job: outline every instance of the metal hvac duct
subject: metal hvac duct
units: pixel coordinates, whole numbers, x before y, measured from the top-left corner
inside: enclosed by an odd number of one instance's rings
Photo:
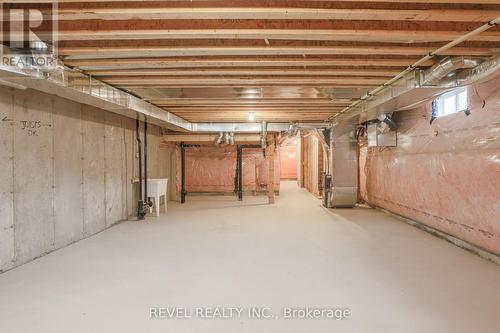
[[[475,59],[463,57],[447,57],[427,71],[423,71],[421,80],[420,85],[425,86],[431,86],[438,85],[442,83],[443,79],[450,78],[456,75],[459,70],[471,69],[477,67],[482,61],[478,59]]]
[[[446,58],[437,65],[426,71],[417,70],[406,75],[375,96],[366,100],[336,119],[332,129],[333,133],[332,146],[333,151],[332,158],[332,172],[331,207],[352,207],[357,203],[358,181],[357,174],[358,164],[356,152],[357,139],[355,129],[359,123],[376,119],[386,122],[389,127],[397,126],[387,115],[393,112],[410,109],[448,90],[488,80],[500,75],[500,57],[495,57],[481,63],[476,59],[458,57],[456,58]]]
[[[219,136],[217,138],[215,142],[216,147],[217,146],[221,145],[224,139],[224,132],[219,132]]]
[[[437,65],[427,70],[417,70],[410,72],[382,90],[374,96],[366,99],[334,119],[332,125],[337,133],[349,131],[350,127],[372,120],[377,119],[379,115],[412,109],[425,102],[445,92],[455,88],[491,79],[500,75],[500,56],[495,56],[481,63],[479,59],[462,57],[452,58],[446,58]]]
[[[356,129],[352,127],[347,131],[339,135],[334,134],[332,140],[332,145],[333,153],[331,154],[332,164],[331,190],[330,191],[331,199],[329,207],[336,208],[350,208],[356,205],[358,198],[358,166]]]

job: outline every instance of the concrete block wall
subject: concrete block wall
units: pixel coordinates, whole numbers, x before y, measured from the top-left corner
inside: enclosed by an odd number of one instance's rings
[[[30,90],[23,91],[0,86],[0,271],[4,271],[101,231],[135,214],[137,198],[137,185],[131,181],[137,177],[138,160],[136,155],[135,120],[58,97]],[[149,130],[148,169],[150,178],[169,178],[172,170],[172,155],[175,163],[175,152],[160,148],[161,128],[150,125]]]

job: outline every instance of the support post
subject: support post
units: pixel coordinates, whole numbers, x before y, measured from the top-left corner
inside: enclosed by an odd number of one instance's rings
[[[268,164],[269,162],[268,168],[269,166],[268,177],[268,188],[267,186],[268,194],[268,200],[269,204],[274,204],[275,202],[275,195],[274,180],[275,162],[274,164],[275,146],[274,139],[273,137],[271,144],[269,145]]]
[[[182,142],[180,143],[181,155],[181,203],[184,204],[186,200],[185,180],[185,147],[184,142]]]
[[[238,200],[241,201],[242,201],[243,197],[243,183],[242,174],[243,176],[242,169],[242,146],[240,145],[238,145],[237,150],[237,160],[238,166],[237,164],[238,178]]]
[[[239,153],[240,155],[239,144],[237,147],[236,153],[237,151],[236,160],[235,173],[233,179],[234,190],[233,191],[236,196],[238,196],[239,184],[238,186],[239,180]]]

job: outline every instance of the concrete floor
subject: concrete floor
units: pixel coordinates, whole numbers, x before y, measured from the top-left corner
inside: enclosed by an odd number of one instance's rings
[[[380,212],[363,208],[329,211],[320,207],[320,202],[290,182],[282,183],[282,192],[274,206],[266,205],[266,197],[245,197],[241,204],[232,197],[189,197],[186,205],[171,203],[168,215],[143,222],[125,222],[99,234],[0,275],[0,332],[296,332],[497,332],[500,325],[500,267]],[[149,320],[150,307],[174,307],[194,308],[207,306],[268,307],[279,316],[283,307],[350,308],[353,317],[344,321],[327,320],[187,319]]]

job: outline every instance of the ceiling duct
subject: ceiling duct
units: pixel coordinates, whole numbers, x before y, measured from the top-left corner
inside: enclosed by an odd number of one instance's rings
[[[351,126],[373,120],[384,114],[390,114],[394,112],[412,109],[425,102],[445,92],[455,88],[485,81],[500,75],[500,57],[498,56],[479,63],[478,59],[461,57],[444,59],[441,63],[428,70],[422,70],[416,69],[404,75],[396,81],[386,86],[375,95],[371,95],[355,105],[348,108],[331,120],[335,133],[345,133]]]
[[[226,132],[225,135],[225,140],[227,145],[234,145],[234,133],[232,132]]]
[[[390,114],[382,114],[378,116],[378,120],[384,125],[383,131],[387,131],[389,130],[393,131],[397,129],[397,126],[396,122],[392,119],[392,115]]]
[[[471,69],[477,67],[482,61],[478,59],[475,59],[463,57],[447,57],[427,71],[422,71],[421,86],[433,86],[438,85],[443,82],[443,79],[448,79],[456,76],[459,71],[464,70]]]
[[[216,146],[220,146],[222,143],[224,139],[224,132],[220,132],[219,135],[216,140],[215,143]]]

